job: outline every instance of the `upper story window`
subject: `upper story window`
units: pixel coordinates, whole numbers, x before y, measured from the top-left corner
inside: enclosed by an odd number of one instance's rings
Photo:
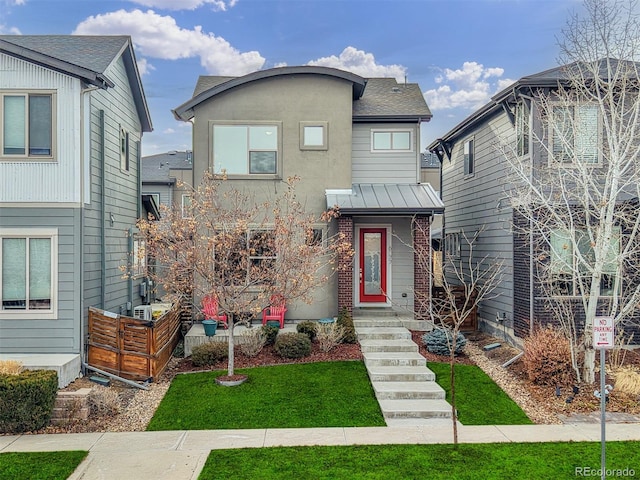
[[[259,124],[255,125],[213,125],[213,160],[216,171],[220,172],[224,170],[228,175],[254,175],[269,174],[274,175],[278,173],[279,130],[278,125],[268,124]]]
[[[378,152],[382,151],[387,152],[391,151],[396,152],[409,152],[413,151],[412,144],[412,132],[409,130],[372,130],[371,135],[371,151]]]
[[[0,297],[1,301],[0,310],[0,318],[6,315],[13,316],[27,314],[40,318],[52,318],[56,315],[57,265],[57,229],[29,229],[25,230],[11,229],[0,230]]]
[[[561,163],[571,163],[576,162],[586,164],[593,164],[598,163],[599,159],[598,147],[599,141],[598,110],[597,105],[556,105],[552,107],[551,131],[552,130],[550,150],[555,161]]]
[[[53,137],[55,101],[55,95],[51,93],[21,92],[1,92],[0,96],[1,110],[0,122],[1,126],[0,131],[2,147],[0,157],[15,159],[37,160],[52,159],[54,155],[54,141]]]
[[[464,164],[464,175],[473,175],[475,171],[475,144],[474,139],[469,139],[464,142],[463,146]]]
[[[300,122],[300,150],[327,150],[328,146],[327,137],[327,130],[328,126],[327,122]]]
[[[182,217],[185,218],[192,218],[193,216],[192,208],[191,195],[185,194],[183,194],[181,200],[181,207]]]
[[[120,155],[121,169],[125,171],[130,171],[130,158],[129,137],[129,133],[125,129],[121,127],[120,129],[119,146]]]
[[[530,136],[530,108],[526,101],[517,102],[516,109],[516,152],[518,156],[524,156],[529,154]]]

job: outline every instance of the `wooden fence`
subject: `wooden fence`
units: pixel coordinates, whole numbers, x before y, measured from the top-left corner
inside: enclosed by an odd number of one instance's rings
[[[175,305],[157,320],[148,321],[121,315],[90,307],[89,314],[88,365],[130,380],[143,381],[156,381],[166,367],[180,338],[180,307]]]

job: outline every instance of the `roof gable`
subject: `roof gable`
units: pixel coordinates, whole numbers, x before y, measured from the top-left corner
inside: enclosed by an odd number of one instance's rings
[[[103,89],[113,88],[115,84],[106,76],[106,72],[112,63],[122,56],[143,131],[147,132],[152,130],[151,120],[139,73],[137,67],[130,36],[85,36],[63,35],[0,35],[0,52],[78,78],[88,84],[97,86]]]

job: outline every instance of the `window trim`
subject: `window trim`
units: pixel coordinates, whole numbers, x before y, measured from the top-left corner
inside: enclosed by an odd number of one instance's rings
[[[548,139],[547,143],[548,153],[548,163],[552,165],[560,165],[567,167],[582,165],[600,167],[602,163],[602,157],[601,148],[603,137],[601,115],[597,104],[590,102],[581,102],[575,101],[570,103],[558,102],[550,102],[549,107],[549,112],[547,112],[547,127]],[[574,113],[574,123],[576,109],[582,107],[591,107],[595,109],[596,115],[596,143],[595,147],[596,159],[592,162],[588,162],[584,160],[580,160],[578,164],[574,161],[575,152],[569,151],[572,153],[570,161],[567,162],[556,160],[554,152],[554,139],[557,128],[557,125],[554,117],[556,107],[566,109],[571,108]],[[575,151],[576,147],[575,130],[573,132],[573,150]]]
[[[463,162],[463,173],[465,177],[473,177],[475,174],[476,157],[475,153],[476,147],[475,140],[475,136],[467,137],[463,142],[462,146]],[[470,144],[471,146],[468,153],[466,153],[467,148]]]
[[[550,232],[550,237],[547,241],[549,246],[549,274],[550,292],[552,297],[565,298],[574,298],[580,296],[577,289],[578,281],[577,276],[581,276],[578,267],[577,258],[573,250],[573,244],[570,239],[569,248],[571,248],[571,265],[568,265],[569,271],[563,272],[558,268],[553,265],[554,257],[559,255],[553,251],[551,236],[555,234],[561,236],[562,229],[555,229]],[[556,293],[554,288],[555,276],[559,278],[563,275],[569,275],[572,277],[567,281],[571,282],[571,294]],[[617,239],[618,245],[618,252],[620,251],[622,238],[623,235],[620,226],[614,226],[614,239]],[[615,272],[601,272],[605,275],[613,276],[614,282],[616,277],[621,278],[623,272],[618,264]],[[608,294],[602,294],[602,283],[605,279],[601,277],[601,287],[600,298],[609,298],[614,296],[614,293]],[[586,236],[585,229],[577,229],[575,234],[581,234]],[[583,256],[588,255],[588,252],[580,252]],[[558,258],[557,261],[562,263],[562,259]],[[621,281],[618,288],[623,286]]]
[[[310,121],[299,121],[300,135],[300,150],[314,150],[319,151],[324,150],[328,150],[328,121],[320,121],[316,122]],[[322,138],[323,136],[322,144],[318,145],[307,145],[305,142],[305,132],[307,127],[318,127],[322,128]]]
[[[370,153],[410,153],[414,152],[414,130],[409,128],[403,129],[396,129],[392,128],[384,129],[385,128],[379,129],[371,129],[370,136]],[[409,149],[393,149],[393,136],[397,133],[409,133]],[[375,135],[379,133],[388,133],[391,135],[390,140],[392,148],[388,149],[376,149],[374,139],[375,141]]]
[[[6,90],[0,90],[0,161],[21,162],[44,162],[49,163],[56,162],[57,156],[57,93],[55,90],[45,89],[41,90],[33,89],[18,89],[14,90],[8,89]],[[51,100],[51,121],[50,144],[51,151],[50,155],[31,155],[29,152],[29,104],[28,100],[30,95],[39,96],[49,96]],[[5,114],[4,105],[4,96],[23,96],[26,98],[25,107],[25,154],[4,154],[4,118]]]
[[[130,136],[128,131],[123,127],[125,126],[120,125],[119,130],[119,146],[118,146],[120,154],[120,167],[121,171],[126,172],[130,172]]]
[[[2,297],[2,239],[7,238],[22,238],[26,239],[35,238],[49,238],[51,241],[51,309],[31,309],[27,308],[23,310],[13,309],[7,310],[3,310],[0,304],[0,320],[7,319],[14,319],[26,317],[37,319],[56,319],[58,315],[58,252],[59,234],[57,228],[0,228],[0,300]]]
[[[210,166],[215,173],[222,173],[222,170],[217,167],[214,150],[215,148],[215,126],[233,126],[251,128],[249,127],[271,126],[276,127],[277,133],[276,146],[275,150],[250,150],[247,144],[247,169],[246,173],[227,173],[227,178],[234,179],[246,179],[250,178],[273,179],[280,179],[282,175],[282,158],[283,146],[282,141],[283,129],[283,125],[282,121],[222,121],[224,122],[209,120],[209,144]],[[275,173],[250,173],[251,166],[250,163],[250,154],[252,151],[256,152],[261,151],[275,152],[276,156],[276,164]]]
[[[515,110],[516,149],[515,147],[516,157],[525,157],[529,155],[531,150],[531,117],[531,107],[529,102],[523,99],[517,102]]]

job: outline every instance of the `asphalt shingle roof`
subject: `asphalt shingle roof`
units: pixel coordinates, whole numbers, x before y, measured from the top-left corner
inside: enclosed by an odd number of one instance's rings
[[[141,170],[141,178],[143,183],[149,182],[150,183],[174,183],[175,179],[170,176],[170,170],[191,170],[193,167],[193,153],[190,151],[176,151],[142,157]]]
[[[0,39],[18,46],[29,49],[80,67],[102,74],[128,43],[129,36],[86,36],[64,35],[0,35]]]

